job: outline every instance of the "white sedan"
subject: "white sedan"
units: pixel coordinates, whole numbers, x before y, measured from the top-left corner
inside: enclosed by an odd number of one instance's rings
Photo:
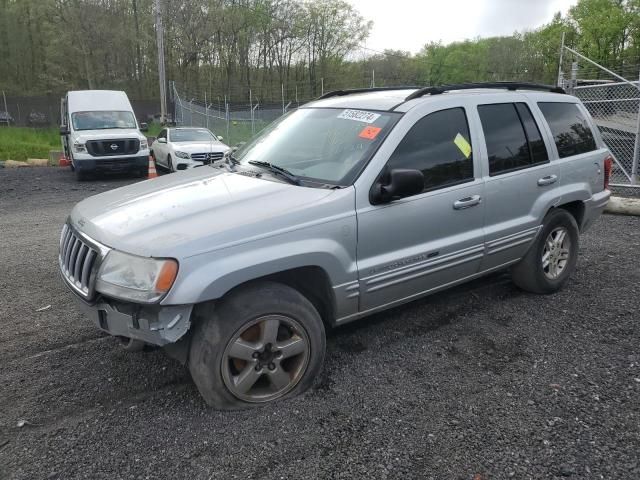
[[[215,135],[209,130],[205,128],[183,127],[177,127],[163,129],[151,147],[153,157],[158,167],[172,172],[209,164],[222,159],[230,147],[221,142],[222,138]]]

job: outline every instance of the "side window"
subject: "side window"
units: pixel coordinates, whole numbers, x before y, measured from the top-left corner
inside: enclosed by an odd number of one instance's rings
[[[561,103],[541,102],[538,105],[548,123],[554,137],[560,158],[564,158],[596,150],[596,143],[591,129],[587,120],[576,104],[568,103]]]
[[[157,139],[158,138],[167,138],[167,130],[162,130],[158,135]]]
[[[455,108],[436,112],[423,117],[412,127],[391,156],[387,164],[389,169],[416,169],[423,172],[425,179],[425,191],[436,189],[474,180],[472,151],[468,124],[464,108]]]
[[[478,109],[486,141],[488,156],[490,177],[548,162],[548,157],[545,146],[538,128],[527,105],[523,103],[506,103],[500,104],[480,105]]]

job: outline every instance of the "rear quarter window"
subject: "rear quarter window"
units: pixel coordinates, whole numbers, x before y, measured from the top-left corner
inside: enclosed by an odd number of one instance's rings
[[[596,144],[594,136],[588,121],[586,117],[576,104],[570,103],[540,102],[538,105],[548,123],[556,144],[560,158],[564,158],[596,150]]]

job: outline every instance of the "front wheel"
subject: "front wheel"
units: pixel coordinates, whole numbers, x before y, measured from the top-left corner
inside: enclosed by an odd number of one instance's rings
[[[259,405],[300,394],[310,387],[322,368],[326,344],[324,328],[320,316],[309,300],[296,290],[278,283],[264,282],[236,290],[212,308],[204,309],[200,313],[191,344],[189,356],[189,366],[192,377],[204,399],[210,406],[220,409],[240,409]]]
[[[542,229],[539,234],[536,241],[524,258],[512,268],[512,277],[514,282],[519,288],[533,293],[544,294],[554,293],[559,290],[565,285],[576,266],[579,248],[579,230],[575,219],[568,211],[558,208],[548,213],[543,222]]]
[[[174,171],[173,168],[172,160],[170,155],[168,155],[167,158],[167,168],[169,173],[171,173]]]

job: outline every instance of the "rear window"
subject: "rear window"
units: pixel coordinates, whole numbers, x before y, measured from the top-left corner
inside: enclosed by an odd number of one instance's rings
[[[565,103],[540,102],[538,105],[548,123],[554,138],[560,158],[564,158],[596,150],[596,143],[589,124],[586,117],[579,108],[577,104]]]

